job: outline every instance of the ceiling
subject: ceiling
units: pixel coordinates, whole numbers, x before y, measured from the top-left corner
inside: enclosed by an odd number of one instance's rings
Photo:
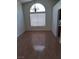
[[[22,3],[29,2],[33,0],[17,0],[20,1]]]

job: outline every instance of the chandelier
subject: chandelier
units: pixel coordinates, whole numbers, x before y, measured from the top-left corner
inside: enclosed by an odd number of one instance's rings
[[[39,9],[36,3],[39,1],[37,0],[34,1],[35,4],[33,9],[35,13],[36,12],[38,11],[36,10],[40,10]]]
[[[38,5],[37,7],[35,3],[34,9],[33,7],[34,12],[38,12],[36,11],[39,10]]]

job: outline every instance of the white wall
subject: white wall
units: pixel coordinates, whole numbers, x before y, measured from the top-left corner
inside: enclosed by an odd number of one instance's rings
[[[17,37],[22,34],[25,30],[24,21],[23,15],[22,6],[20,2],[18,0],[17,5]]]
[[[61,8],[61,1],[59,1],[53,8],[53,12],[52,25],[52,31],[55,36],[57,36],[57,22],[58,10],[59,9]]]

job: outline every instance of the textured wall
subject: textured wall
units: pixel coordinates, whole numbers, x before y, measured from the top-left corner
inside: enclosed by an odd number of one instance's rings
[[[58,11],[61,7],[61,1],[59,1],[53,8],[53,12],[52,25],[52,31],[55,36],[57,36],[57,23],[58,17],[57,19],[58,13]]]
[[[20,2],[18,0],[17,5],[17,36],[21,35],[25,30],[24,23],[24,19],[23,15],[22,6]]]

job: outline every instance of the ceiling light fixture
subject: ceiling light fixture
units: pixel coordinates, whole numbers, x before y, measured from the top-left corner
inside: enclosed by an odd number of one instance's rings
[[[38,0],[35,1],[34,12],[38,12],[36,11],[40,9],[38,8],[36,2],[37,4]]]

